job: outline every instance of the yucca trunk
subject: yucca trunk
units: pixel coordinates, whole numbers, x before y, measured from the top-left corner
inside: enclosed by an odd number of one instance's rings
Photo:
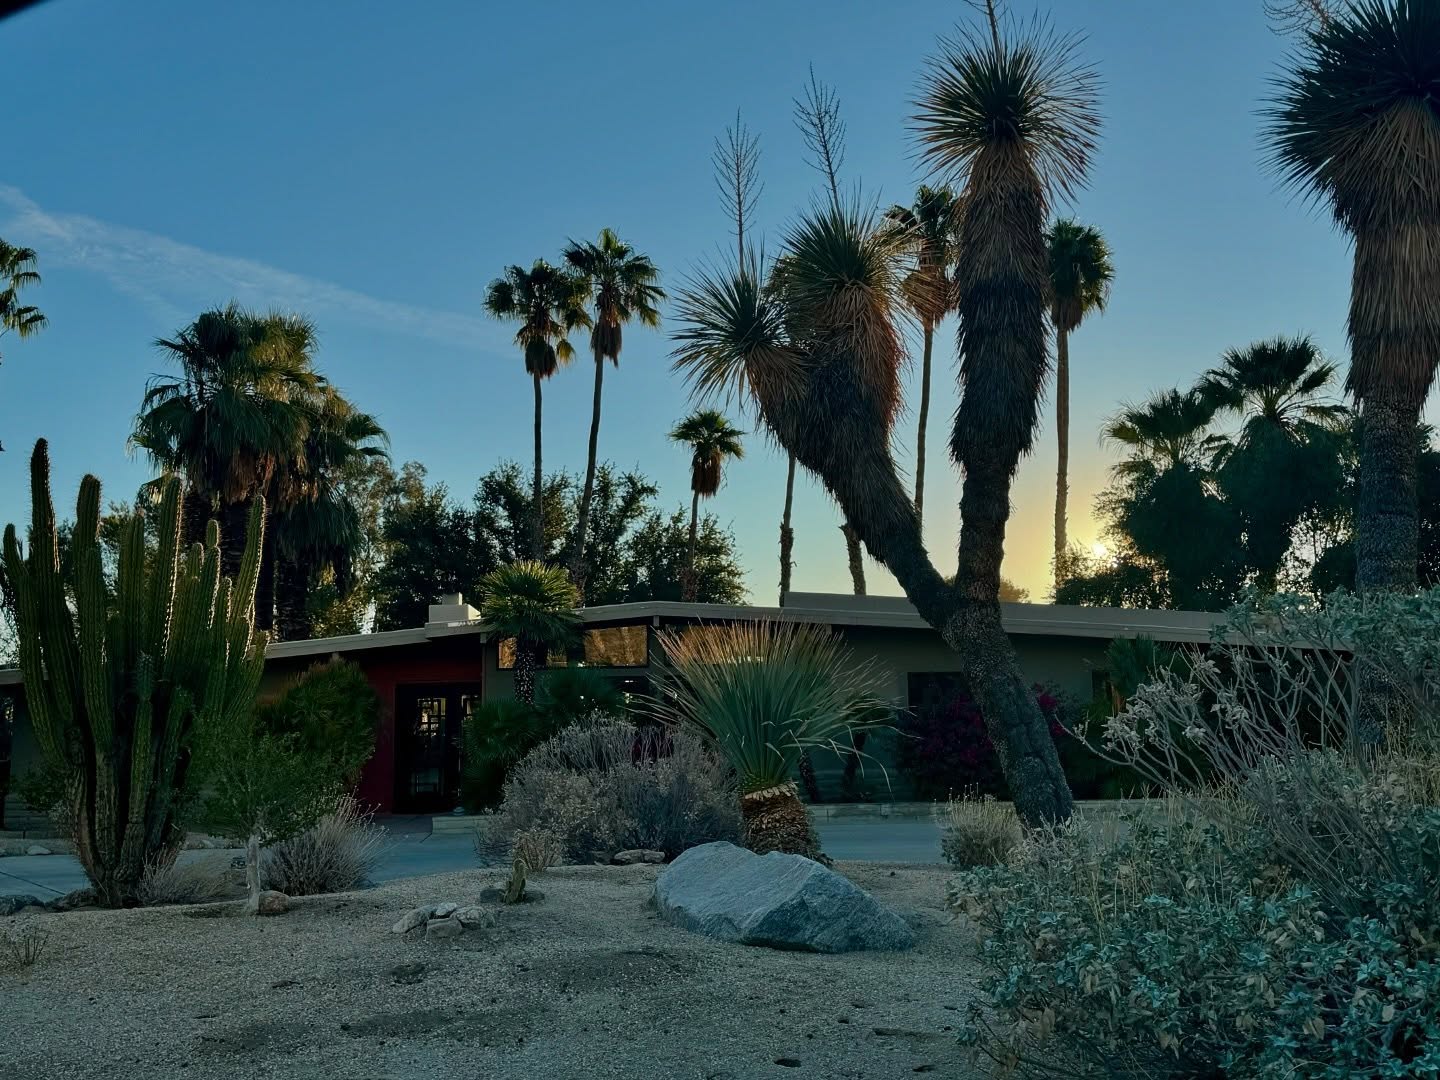
[[[783,606],[788,592],[791,588],[794,536],[792,525],[793,500],[796,468],[796,457],[791,452],[788,457],[785,499],[780,530],[780,562],[781,566],[779,603]]]
[[[927,320],[924,325],[921,394],[918,415],[916,453],[915,490],[914,500],[917,522],[923,531],[923,513],[927,426],[930,403],[934,326]]]
[[[1062,327],[1057,329],[1056,342],[1056,412],[1057,456],[1056,493],[1054,517],[1054,549],[1053,562],[1054,583],[1057,593],[1062,583],[1062,573],[1068,545],[1067,526],[1069,439],[1069,376],[1068,331]]]
[[[686,560],[682,582],[682,599],[688,602],[694,602],[698,593],[695,568],[698,533],[698,507],[700,496],[699,491],[693,491],[692,496],[692,507],[689,526]]]
[[[534,461],[532,490],[531,555],[534,560],[543,560],[544,550],[543,531],[544,511],[542,495],[543,491],[542,464],[542,376],[537,372],[532,374],[534,402]]]
[[[859,535],[848,521],[840,526],[846,545],[848,567],[852,583],[853,595],[864,596],[867,591],[863,556]]]
[[[576,529],[575,552],[571,568],[571,580],[580,591],[583,599],[587,566],[585,560],[585,548],[590,511],[597,468],[598,434],[601,420],[604,356],[597,352],[595,356],[595,374],[591,422],[588,447],[587,469],[579,509]]]
[[[799,800],[797,787],[792,781],[777,786],[742,795],[740,799],[744,841],[749,849],[759,854],[775,851],[817,858],[821,853],[804,804]]]
[[[525,639],[517,639],[515,643],[515,660],[513,674],[514,695],[517,700],[526,704],[534,704],[537,671],[540,655],[544,655],[542,648]]]

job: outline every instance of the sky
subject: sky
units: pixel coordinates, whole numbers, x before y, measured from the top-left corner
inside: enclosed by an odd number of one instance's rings
[[[153,343],[223,302],[305,311],[320,327],[319,369],[390,431],[394,461],[420,460],[461,499],[498,460],[530,460],[531,388],[510,328],[483,317],[483,289],[508,263],[527,265],[607,226],[658,263],[671,290],[733,243],[711,179],[711,145],[738,112],[760,138],[763,187],[753,228],[776,250],[783,228],[819,189],[790,114],[810,66],[837,91],[848,134],[842,180],[868,201],[908,203],[924,175],[906,127],[921,70],[940,38],[974,15],[961,0],[734,0],[725,4],[629,3],[334,3],[50,0],[0,24],[0,61],[11,99],[0,163],[0,238],[37,249],[44,283],[27,295],[52,324],[32,339],[0,338],[0,521],[27,521],[28,450],[38,436],[50,439],[56,497],[65,513],[84,472],[98,474],[110,499],[128,499],[152,469],[125,445],[146,381],[169,370]],[[1086,546],[1100,538],[1089,512],[1116,456],[1098,434],[1119,403],[1192,381],[1228,348],[1278,334],[1308,333],[1343,366],[1350,251],[1326,217],[1282,188],[1264,165],[1260,108],[1289,46],[1267,28],[1259,0],[1158,4],[1145,0],[1067,0],[1046,10],[1056,30],[1084,34],[1080,55],[1100,73],[1105,124],[1087,187],[1057,212],[1072,213],[1106,234],[1117,272],[1109,306],[1072,336],[1071,536]],[[656,480],[666,507],[688,503],[688,457],[666,434],[691,405],[661,330],[628,329],[619,371],[606,372],[600,456]],[[753,601],[774,602],[785,460],[746,417],[749,449],[707,508],[735,533]],[[1044,425],[1015,483],[1004,573],[1041,600],[1049,587],[1055,460],[1053,405],[1047,400]],[[925,539],[939,570],[954,571],[960,482],[945,447],[956,398],[954,324],[938,333],[926,489]],[[811,477],[796,490],[796,590],[849,591],[839,512]],[[581,360],[545,385],[545,464],[584,471],[593,371],[582,343]],[[896,456],[908,473],[914,454],[919,359],[907,373],[910,407],[896,427]],[[893,578],[867,559],[871,593],[899,593]]]

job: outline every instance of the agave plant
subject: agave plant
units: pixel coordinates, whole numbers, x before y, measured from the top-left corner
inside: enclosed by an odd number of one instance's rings
[[[871,662],[858,660],[831,631],[811,624],[760,621],[663,630],[656,636],[667,660],[658,677],[652,709],[662,720],[697,731],[716,747],[736,772],[747,845],[757,852],[781,851],[812,856],[820,854],[794,779],[806,749],[822,747],[854,754],[852,734],[875,723],[890,707],[881,695],[883,675]]]
[[[1094,77],[1075,63],[1074,41],[1037,30],[1006,42],[997,29],[944,41],[925,78],[914,124],[924,157],[959,194],[957,233],[964,255],[958,278],[962,399],[952,428],[951,453],[964,474],[957,580],[947,584],[925,551],[912,498],[901,481],[890,447],[893,422],[901,405],[903,242],[872,213],[834,198],[804,214],[785,236],[785,249],[762,288],[753,263],[702,274],[682,296],[675,364],[701,389],[739,389],[751,396],[765,425],[829,490],[871,554],[893,573],[921,614],[956,652],[1000,756],[1022,820],[1031,826],[1068,817],[1073,803],[1051,738],[1002,625],[998,596],[1011,484],[1021,456],[1032,448],[1047,365],[1047,322],[1051,289],[1044,231],[1052,197],[1073,191],[1085,178],[1097,128]]]

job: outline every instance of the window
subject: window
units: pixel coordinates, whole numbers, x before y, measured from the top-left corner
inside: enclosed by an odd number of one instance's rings
[[[545,668],[562,668],[576,662],[588,667],[642,668],[648,665],[648,628],[642,624],[591,629],[584,632],[581,645],[568,654],[552,650],[546,661]],[[498,642],[498,663],[501,670],[513,670],[515,662],[515,639],[506,637]]]

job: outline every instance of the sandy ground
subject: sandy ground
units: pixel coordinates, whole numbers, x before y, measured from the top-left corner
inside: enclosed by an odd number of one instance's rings
[[[727,1080],[787,1076],[881,1080],[924,1074],[966,1078],[980,1075],[954,1037],[972,988],[968,941],[942,910],[946,870],[929,866],[841,863],[836,867],[902,914],[917,930],[918,946],[908,953],[823,956],[717,943],[662,924],[645,904],[658,868],[561,867],[531,880],[546,896],[538,903],[500,908],[497,927],[441,942],[390,934],[391,923],[413,906],[432,901],[471,902],[502,875],[480,870],[399,881],[361,892],[303,899],[286,915],[268,919],[200,916],[216,907],[24,914],[0,921],[0,932],[39,926],[50,936],[45,954],[28,975],[0,974],[0,1079],[11,1080],[189,1077],[325,1077],[337,1080],[480,1080],[484,1078]],[[424,965],[420,976],[396,976],[397,965]]]

